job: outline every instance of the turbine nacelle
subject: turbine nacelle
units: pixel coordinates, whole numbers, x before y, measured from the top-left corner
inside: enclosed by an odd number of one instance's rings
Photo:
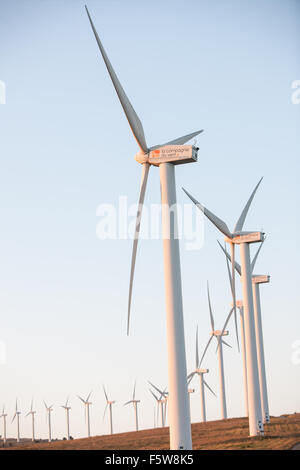
[[[221,336],[219,337],[223,336],[227,336],[229,333],[229,331],[227,330],[224,331],[220,330],[216,330],[214,331],[213,331],[209,334],[212,336],[217,336],[215,337]]]
[[[196,162],[198,158],[198,152],[199,148],[192,145],[167,145],[156,148],[150,149],[148,153],[145,153],[141,151],[135,155],[135,160],[139,163],[143,164],[147,163],[151,165],[158,166],[162,163],[172,163],[175,165],[193,162]]]
[[[253,243],[262,242],[264,241],[265,233],[263,232],[248,232],[242,231],[244,232],[236,232],[232,234],[232,238],[225,236],[225,242],[237,244],[246,243]]]
[[[265,283],[269,283],[270,281],[270,276],[268,275],[255,275],[253,276],[252,277],[252,283],[257,284]]]

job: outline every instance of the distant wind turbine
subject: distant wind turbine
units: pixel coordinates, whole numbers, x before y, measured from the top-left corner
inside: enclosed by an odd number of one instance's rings
[[[135,399],[136,383],[135,381],[133,392],[133,396],[132,399],[125,403],[123,406],[125,406],[131,403],[133,404],[134,411],[135,417],[135,421],[136,431],[138,431],[138,410],[137,406],[140,401],[140,400]]]
[[[253,273],[256,262],[261,249],[264,243],[264,238],[250,264],[254,311],[255,333],[258,365],[259,385],[262,411],[263,423],[270,423],[268,396],[265,365],[264,344],[263,338],[262,319],[261,310],[260,293],[259,284],[270,283],[270,275],[258,275]],[[231,258],[225,247],[224,249],[218,240],[218,243],[220,247],[226,256],[226,260],[231,262]],[[241,277],[242,274],[242,269],[239,263],[235,260],[235,269]],[[230,282],[232,282],[230,271],[229,276]]]
[[[51,413],[53,410],[53,405],[49,406],[48,407],[45,401],[44,402],[44,403],[46,410],[48,421],[48,440],[50,443],[52,439],[51,432]]]
[[[6,438],[7,440],[6,433],[6,420],[7,414],[5,412],[5,406],[3,406],[2,415],[1,414],[0,418],[3,418],[3,443],[6,443]]]
[[[223,354],[223,344],[229,347],[232,347],[223,340],[223,336],[227,336],[229,332],[224,329],[222,330],[217,330],[215,329],[213,313],[212,310],[208,282],[207,284],[207,290],[209,310],[211,326],[212,330],[211,332],[211,336],[206,346],[202,356],[199,364],[201,365],[207,350],[211,341],[215,337],[218,343],[217,352],[218,350],[219,372],[220,387],[221,409],[221,419],[227,419],[227,409],[225,387],[224,365]]]
[[[70,440],[70,430],[69,413],[71,408],[68,404],[69,400],[69,396],[66,401],[65,405],[62,405],[62,408],[65,409],[66,413],[66,417],[67,431],[67,439]]]
[[[20,425],[19,418],[21,413],[18,409],[18,404],[16,399],[16,404],[15,413],[13,417],[12,422],[17,418],[17,442],[20,442]]]
[[[211,212],[194,198],[184,188],[183,190],[194,203],[217,228],[222,233],[225,235],[225,240],[232,248],[232,254],[231,258],[232,264],[232,283],[231,288],[233,295],[233,302],[235,313],[235,321],[237,324],[236,313],[235,276],[235,261],[234,248],[235,244],[240,244],[242,279],[243,299],[245,328],[248,387],[249,423],[249,433],[250,437],[260,435],[264,435],[264,429],[262,419],[261,402],[259,384],[258,362],[256,346],[254,311],[251,276],[250,255],[250,244],[263,241],[264,237],[264,233],[251,231],[251,232],[242,231],[249,208],[262,179],[261,179],[255,187],[238,220],[232,233],[225,222]]]
[[[209,369],[200,368],[199,354],[198,343],[198,327],[197,325],[196,336],[196,344],[195,365],[195,369],[188,375],[187,379],[189,385],[195,374],[196,375],[198,375],[200,380],[200,393],[201,407],[201,411],[202,421],[206,423],[206,415],[205,394],[205,387],[207,387],[210,392],[215,396],[217,395],[214,392],[207,383],[204,378],[204,374],[208,373]]]
[[[142,175],[131,262],[131,267],[129,287],[127,334],[129,333],[129,327],[133,282],[142,211],[150,166],[158,166],[160,171],[164,260],[166,303],[167,321],[168,367],[170,402],[170,449],[192,449],[191,428],[186,377],[186,364],[184,330],[180,265],[179,241],[176,235],[177,229],[176,198],[175,175],[175,165],[197,161],[198,147],[184,144],[203,131],[201,130],[149,148],[147,145],[142,124],[127,96],[108,58],[86,7],[86,11],[99,48],[109,74],[133,134],[140,149],[135,158],[142,166]]]
[[[160,390],[159,388],[149,381],[148,382],[159,394],[159,398],[155,395],[151,389],[150,390],[150,391],[156,400],[159,407],[160,406],[161,408],[161,419],[162,427],[166,426],[167,408],[167,406],[169,395],[165,388],[164,390]]]
[[[116,402],[114,401],[110,401],[106,392],[104,385],[103,384],[103,388],[106,400],[106,404],[104,412],[103,419],[104,419],[107,409],[108,407],[109,409],[109,414],[110,430],[110,434],[113,434],[113,426],[112,409],[112,405]]]
[[[87,433],[89,438],[90,436],[90,417],[89,408],[92,403],[93,402],[89,402],[89,399],[92,392],[90,392],[85,401],[82,397],[78,396],[79,399],[84,403],[85,407],[85,418],[87,425]]]
[[[35,439],[35,415],[36,411],[33,410],[33,400],[32,398],[30,410],[26,415],[26,417],[30,415],[31,415],[32,419],[32,440],[34,443]]]

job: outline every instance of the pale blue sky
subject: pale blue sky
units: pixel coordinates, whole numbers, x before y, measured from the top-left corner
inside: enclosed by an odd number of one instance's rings
[[[0,285],[1,339],[7,345],[7,363],[0,366],[2,388],[0,399],[12,414],[16,395],[23,413],[28,410],[33,393],[39,413],[37,433],[45,437],[47,431],[42,400],[53,402],[53,436],[64,436],[64,413],[59,407],[70,392],[72,405],[71,432],[76,438],[85,434],[83,409],[75,395],[86,395],[93,389],[92,434],[108,432],[108,424],[101,421],[105,403],[101,386],[104,382],[111,397],[115,401],[115,431],[133,430],[133,410],[121,406],[131,397],[135,377],[140,405],[140,425],[144,428],[153,426],[153,401],[147,389],[147,378],[163,388],[167,383],[165,314],[161,241],[141,241],[137,261],[130,338],[126,337],[126,311],[132,240],[99,241],[96,236],[96,210],[100,203],[117,204],[120,195],[127,195],[130,204],[138,200],[140,167],[134,159],[137,148],[100,55],[81,0],[0,0],[0,80],[6,81],[6,105],[0,105],[1,138],[0,205],[1,220],[0,253]],[[292,363],[292,344],[300,339],[299,290],[299,140],[300,106],[291,104],[292,82],[300,79],[300,3],[295,0],[247,0],[123,1],[89,0],[88,6],[96,27],[121,82],[143,123],[148,145],[153,145],[202,128],[205,132],[197,139],[200,148],[198,164],[179,166],[176,171],[179,203],[188,202],[180,187],[185,186],[192,194],[233,227],[245,202],[260,177],[264,178],[247,219],[246,229],[264,229],[268,237],[257,264],[257,271],[271,274],[271,284],[261,288],[267,372],[271,415],[299,411],[300,366]],[[181,253],[188,369],[194,366],[195,330],[198,323],[201,349],[208,339],[209,323],[206,295],[206,280],[210,280],[212,300],[217,326],[223,324],[231,299],[224,260],[216,244],[217,230],[205,220],[205,239],[201,251],[186,251],[183,242]],[[225,360],[229,416],[242,416],[243,398],[241,359],[230,326],[232,350],[226,351]],[[159,202],[159,174],[154,167],[149,176],[146,204]],[[213,347],[207,355],[208,382],[218,394],[217,360]],[[207,396],[207,419],[217,419],[220,414],[219,399]],[[195,380],[196,392],[192,398],[192,420],[200,420],[199,389]],[[30,435],[30,422],[22,417],[21,434]],[[8,434],[15,434],[14,426],[9,424]]]

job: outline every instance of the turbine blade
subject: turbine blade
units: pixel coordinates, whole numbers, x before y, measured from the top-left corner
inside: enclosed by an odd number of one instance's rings
[[[234,310],[234,308],[232,307],[227,317],[221,333],[221,336],[223,336],[225,330],[227,325]],[[218,345],[216,351],[218,350],[219,346],[220,343],[218,341]]]
[[[213,336],[211,336],[206,346],[200,361],[199,366],[199,368],[203,360],[209,346],[209,345],[213,338]]]
[[[183,145],[194,137],[198,135],[203,132],[203,130],[199,130],[190,134],[185,135],[167,142],[161,145],[157,145],[152,147],[151,146],[149,150],[151,151],[164,146],[171,145]]]
[[[92,391],[91,391],[87,397],[86,401],[87,403],[91,395]]]
[[[210,387],[204,379],[203,378],[203,382],[205,386],[209,389],[212,394],[216,397],[216,394],[215,393]]]
[[[142,124],[134,109],[127,96],[109,60],[98,35],[91,18],[88,10],[86,6],[85,7],[86,11],[93,31],[100,50],[102,56],[111,79],[119,99],[132,131],[135,138],[141,150],[145,153],[149,152],[148,151],[143,128]]]
[[[231,257],[229,253],[227,252],[226,247],[224,248],[218,240],[217,241],[219,245],[226,257],[228,263],[228,259],[231,263]],[[236,261],[235,262],[235,268],[239,275],[241,275],[241,268],[240,264]],[[229,276],[231,280],[231,274],[229,270]]]
[[[13,422],[17,414],[16,412],[13,417],[12,422]]]
[[[136,400],[135,399],[135,394],[136,386],[136,382],[135,380],[133,392],[133,397],[132,401]]]
[[[127,330],[127,335],[129,335],[130,314],[131,308],[133,281],[135,268],[137,249],[139,237],[141,219],[143,206],[147,183],[150,165],[146,163],[142,165],[142,175],[140,192],[138,208],[136,220],[135,233],[133,242],[133,246],[131,262],[130,280],[129,287],[128,309]]]
[[[232,348],[232,346],[226,342],[222,339],[221,338],[222,343],[226,345],[228,347]]]
[[[196,359],[195,357],[196,361],[196,366],[195,368],[197,369],[199,365],[199,359],[198,344],[198,326],[197,324],[196,335]]]
[[[234,237],[233,236],[225,222],[223,221],[211,212],[205,207],[195,199],[183,188],[182,187],[183,190],[192,201],[217,228],[226,236],[230,238]]]
[[[131,399],[130,401],[129,401],[123,404],[125,405],[122,406],[125,406],[133,402],[132,401]]]
[[[106,401],[108,401],[108,397],[104,386],[103,384],[104,395],[105,394]]]
[[[238,232],[242,231],[243,226],[247,215],[248,211],[253,199],[256,192],[263,178],[261,178],[256,186],[253,191],[242,212],[238,220],[234,229],[234,232]]]
[[[78,396],[79,399],[85,404],[86,403],[84,399],[82,397]]]
[[[259,254],[265,240],[265,238],[260,245],[252,261],[251,262],[251,272],[252,274],[257,260],[257,258]]]
[[[108,402],[105,407],[104,413],[103,416],[103,422],[104,420],[108,406]]]
[[[150,392],[158,403],[159,400],[152,390],[149,388],[149,389]]]
[[[210,299],[209,286],[209,285],[207,280],[207,289],[208,299],[209,309],[210,319],[212,331],[214,331],[215,330],[214,325],[214,320],[212,312],[211,303]]]
[[[231,254],[232,274],[232,287],[233,307],[234,311],[235,329],[237,342],[238,350],[240,353],[239,341],[238,332],[237,319],[236,302],[236,298],[235,279],[235,246],[232,242],[231,245]]]
[[[192,379],[195,374],[195,372],[190,373],[187,377],[187,381],[188,385],[189,385]]]
[[[167,396],[167,393],[164,391],[162,391],[157,387],[149,381],[149,384],[157,391],[162,395],[160,396],[165,396],[163,397]]]

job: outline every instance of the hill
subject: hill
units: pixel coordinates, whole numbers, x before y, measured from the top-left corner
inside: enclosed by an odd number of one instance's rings
[[[192,423],[193,450],[197,450],[210,449],[208,450],[265,449],[270,449],[279,450],[290,449],[300,442],[300,413],[296,413],[291,415],[283,415],[279,417],[271,417],[271,423],[265,426],[265,437],[248,438],[248,418],[234,418],[225,420],[211,421],[204,423]],[[167,427],[110,435],[105,435],[67,441],[57,441],[49,443],[37,443],[21,442],[18,446],[11,445],[5,449],[16,450],[80,450],[168,450],[169,442],[169,430]]]

